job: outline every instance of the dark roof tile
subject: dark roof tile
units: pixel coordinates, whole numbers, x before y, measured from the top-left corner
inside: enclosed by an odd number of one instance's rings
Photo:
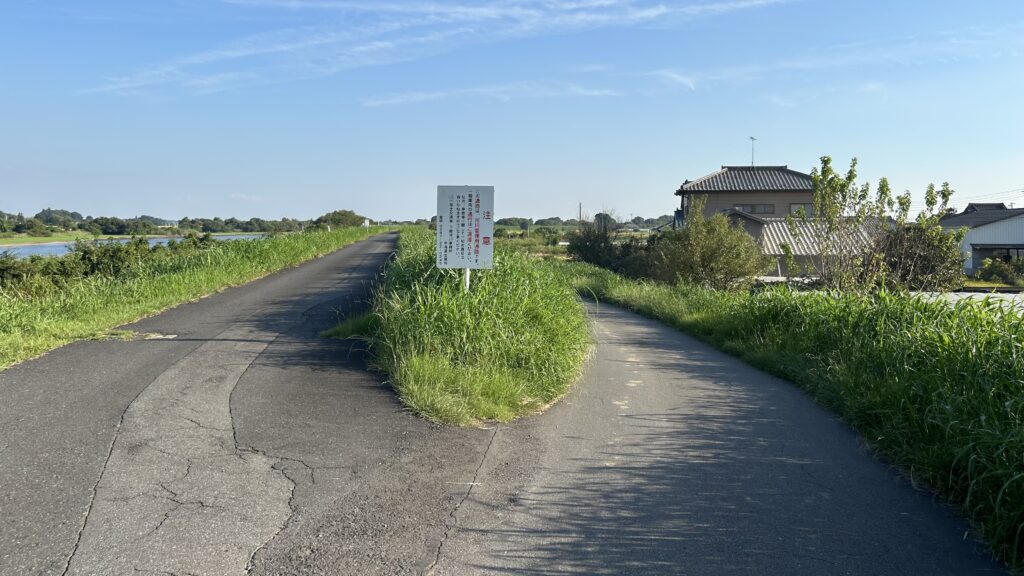
[[[697,192],[737,192],[778,191],[813,191],[812,181],[809,175],[790,169],[786,166],[723,166],[721,170],[693,181],[688,181],[679,188],[675,195]]]
[[[964,227],[973,228],[1024,214],[1024,208],[1018,208],[1014,209],[986,209],[970,211],[966,210],[959,214],[948,215],[941,218],[939,223],[945,228],[950,229]]]

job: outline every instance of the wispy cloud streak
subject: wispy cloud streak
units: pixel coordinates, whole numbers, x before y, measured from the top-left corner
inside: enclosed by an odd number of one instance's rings
[[[364,100],[362,104],[366,107],[378,107],[391,106],[454,98],[473,97],[481,97],[506,102],[525,99],[543,99],[573,97],[613,97],[621,95],[617,90],[585,87],[573,84],[547,83],[511,83],[509,84],[495,85],[430,92],[412,92],[393,94],[374,99]]]
[[[639,73],[667,85],[695,90],[722,82],[737,82],[756,81],[766,78],[842,69],[847,70],[862,68],[871,73],[882,67],[910,67],[935,64],[951,64],[1003,57],[1016,57],[1019,49],[1024,48],[1020,27],[1010,27],[1005,29],[974,28],[952,31],[938,31],[926,37],[915,36],[875,39],[818,48],[805,54],[751,65],[698,69],[678,68],[657,69]],[[861,92],[880,92],[882,86],[870,83],[862,88]]]
[[[335,21],[343,24],[284,29],[232,41],[211,49],[159,63],[108,79],[102,84],[86,91],[129,94],[167,89],[197,92],[213,92],[253,84],[282,82],[336,74],[345,70],[414,60],[476,44],[602,28],[673,24],[794,1],[790,0],[712,0],[696,4],[666,3],[655,0],[515,0],[500,2],[394,0],[379,2],[339,0],[221,0],[222,4],[244,11],[284,11],[309,17],[311,21]]]

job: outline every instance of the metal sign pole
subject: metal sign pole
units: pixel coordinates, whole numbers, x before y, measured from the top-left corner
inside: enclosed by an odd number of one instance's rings
[[[465,292],[468,292],[470,288],[470,269],[466,268],[464,271],[464,282],[463,286]]]

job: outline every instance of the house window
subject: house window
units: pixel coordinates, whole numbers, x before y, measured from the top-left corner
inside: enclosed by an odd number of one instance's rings
[[[790,214],[796,214],[802,211],[808,216],[813,216],[813,203],[791,203],[790,206]]]
[[[1006,261],[1019,260],[1024,259],[1024,249],[1008,248],[1001,249],[994,249],[992,254],[994,258],[1000,259]]]
[[[775,214],[775,204],[744,204],[742,205],[734,205],[734,209],[743,212],[750,214]]]

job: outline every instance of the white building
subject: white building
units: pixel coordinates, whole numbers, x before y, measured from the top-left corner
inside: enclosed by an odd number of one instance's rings
[[[1000,203],[988,204],[970,203],[963,212],[943,217],[941,221],[943,228],[951,230],[963,227],[969,229],[962,242],[961,247],[965,259],[964,270],[966,274],[971,275],[982,266],[982,262],[987,258],[1008,260],[1017,259],[1024,259],[1024,208],[1011,209]]]

